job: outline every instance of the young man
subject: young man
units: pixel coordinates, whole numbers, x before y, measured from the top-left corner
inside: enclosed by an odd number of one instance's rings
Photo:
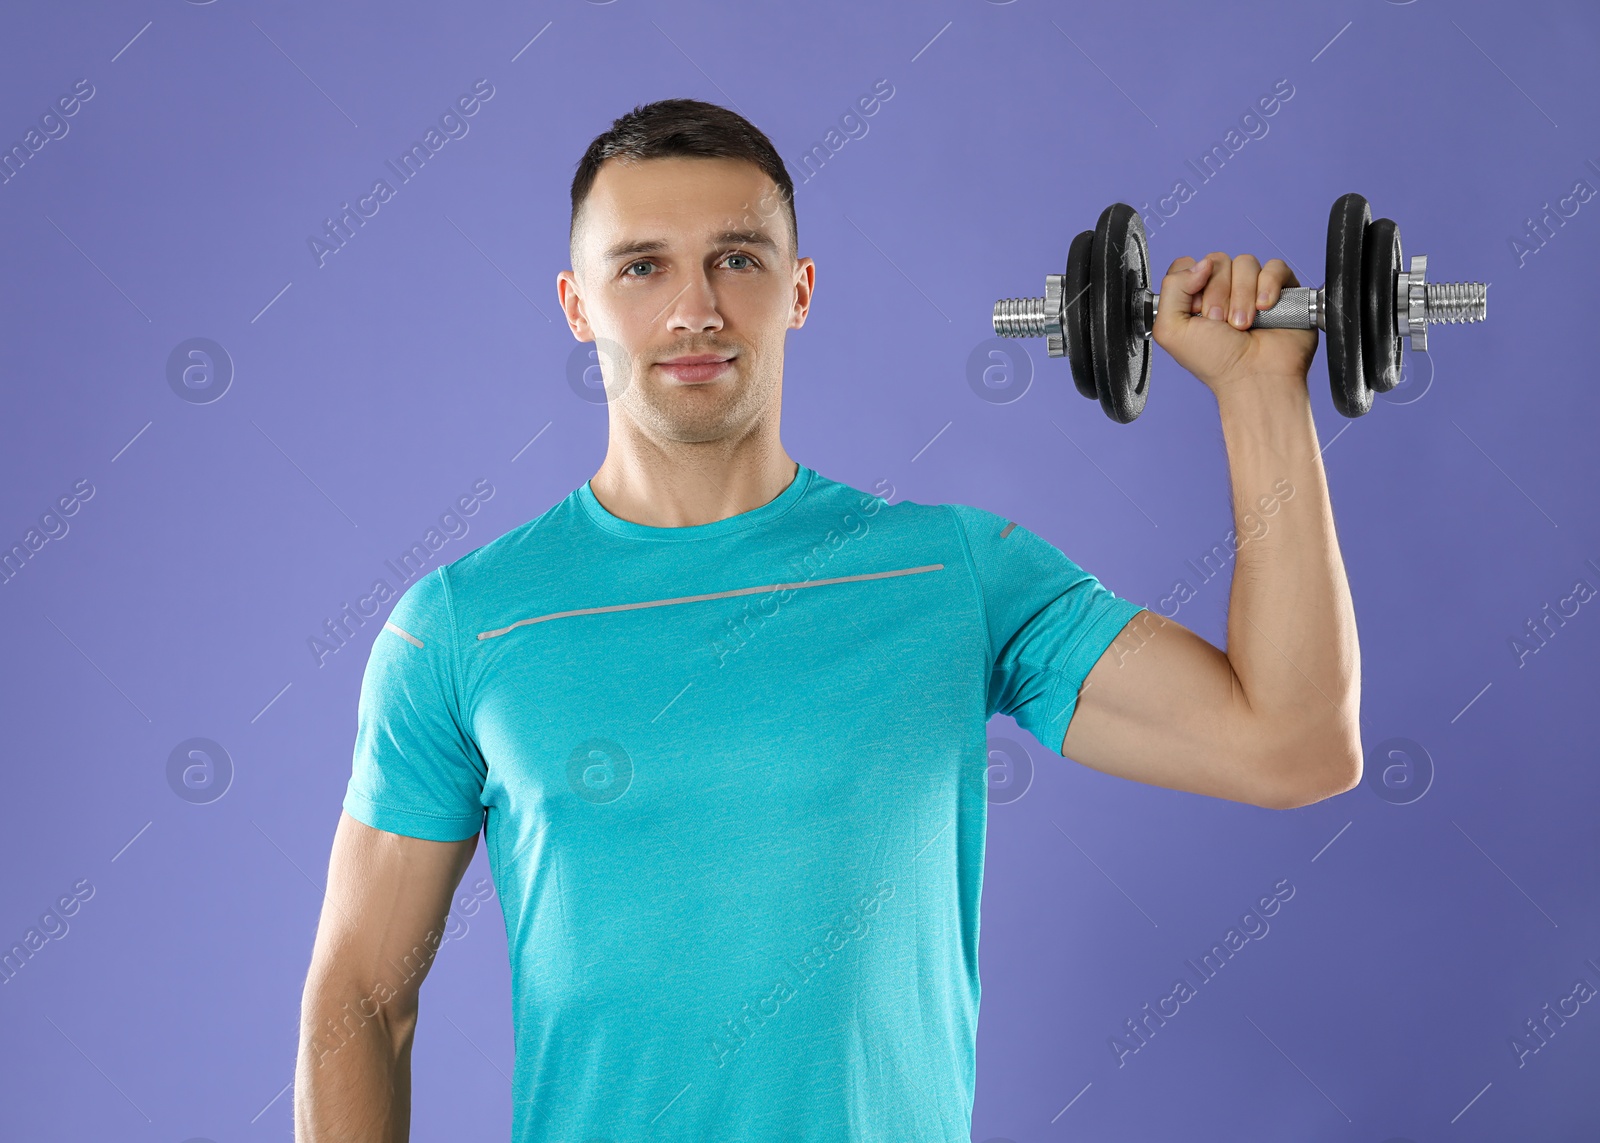
[[[483,831],[508,930],[516,1045],[513,1140],[968,1140],[974,1088],[979,900],[986,824],[986,722],[998,710],[1077,762],[1142,782],[1282,809],[1348,790],[1361,776],[1357,636],[1305,385],[1316,332],[1243,329],[1294,280],[1283,262],[1216,254],[1172,263],[1154,338],[1217,395],[1241,531],[1273,503],[1271,527],[1237,552],[1227,652],[1123,599],[1024,526],[973,506],[885,502],[796,463],[779,440],[785,333],[805,323],[816,267],[798,255],[792,181],[767,138],[736,113],[694,100],[667,100],[634,109],[588,147],[572,184],[571,270],[558,275],[558,293],[575,338],[597,343],[610,409],[608,452],[595,476],[545,513],[412,584],[375,640],[363,680],[355,754],[304,1001],[295,1116],[300,1140],[405,1139],[417,998],[452,895]]]

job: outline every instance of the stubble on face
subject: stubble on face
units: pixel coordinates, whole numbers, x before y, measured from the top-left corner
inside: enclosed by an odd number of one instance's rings
[[[771,408],[780,383],[775,371],[767,369],[756,351],[723,338],[714,343],[702,338],[662,353],[662,359],[697,353],[737,353],[724,375],[709,383],[679,384],[645,361],[636,359],[633,365],[635,374],[621,397],[622,410],[651,435],[684,443],[700,443],[729,438],[751,431],[766,409]]]

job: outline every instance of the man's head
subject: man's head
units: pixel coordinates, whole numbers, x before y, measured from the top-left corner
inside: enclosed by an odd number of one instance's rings
[[[764,419],[777,420],[785,331],[804,325],[815,271],[810,258],[798,258],[792,183],[780,157],[765,135],[735,112],[697,100],[671,99],[637,107],[589,144],[572,182],[571,256],[574,269],[558,275],[558,294],[575,337],[596,343],[614,417],[620,412],[648,436],[683,442],[707,442],[745,437]],[[709,354],[732,360],[711,379],[697,382],[662,365],[676,358]]]

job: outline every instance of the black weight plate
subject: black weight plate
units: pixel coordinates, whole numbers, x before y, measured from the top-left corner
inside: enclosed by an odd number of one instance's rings
[[[1326,250],[1327,278],[1324,290],[1329,371],[1333,401],[1338,411],[1346,417],[1358,417],[1370,410],[1374,394],[1365,379],[1362,360],[1361,314],[1362,254],[1365,234],[1372,220],[1367,199],[1351,191],[1335,201],[1329,216]]]
[[[1086,230],[1076,235],[1070,244],[1063,284],[1063,332],[1066,352],[1075,386],[1081,395],[1092,400],[1098,398],[1091,356],[1091,340],[1089,327],[1090,297],[1090,257],[1094,233]]]
[[[1396,314],[1397,275],[1402,257],[1398,227],[1390,218],[1374,219],[1364,236],[1362,262],[1362,360],[1365,383],[1376,392],[1385,392],[1395,387],[1400,380],[1403,346]]]
[[[1092,358],[1099,400],[1107,415],[1120,423],[1129,423],[1140,415],[1147,399],[1151,344],[1138,331],[1133,309],[1139,290],[1149,288],[1148,248],[1141,218],[1131,205],[1116,202],[1102,213],[1096,226],[1091,253],[1090,325]]]

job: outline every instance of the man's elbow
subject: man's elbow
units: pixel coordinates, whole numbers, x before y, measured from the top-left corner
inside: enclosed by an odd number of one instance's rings
[[[1300,784],[1292,789],[1288,796],[1282,797],[1267,808],[1278,809],[1298,809],[1350,791],[1360,784],[1362,773],[1361,759],[1359,755],[1353,760],[1346,760],[1315,773],[1316,781],[1307,781],[1303,776]]]
[[[1323,733],[1311,741],[1300,739],[1291,745],[1272,748],[1262,766],[1264,777],[1264,796],[1258,804],[1271,809],[1298,809],[1352,790],[1361,783],[1363,772],[1363,756],[1358,730],[1352,729],[1334,734]]]
[[[313,965],[302,995],[300,1051],[320,1067],[326,1056],[352,1039],[386,1045],[392,1059],[411,1043],[418,1020],[418,982],[404,982],[397,989],[380,980],[376,985],[366,982],[361,973],[337,966]]]

